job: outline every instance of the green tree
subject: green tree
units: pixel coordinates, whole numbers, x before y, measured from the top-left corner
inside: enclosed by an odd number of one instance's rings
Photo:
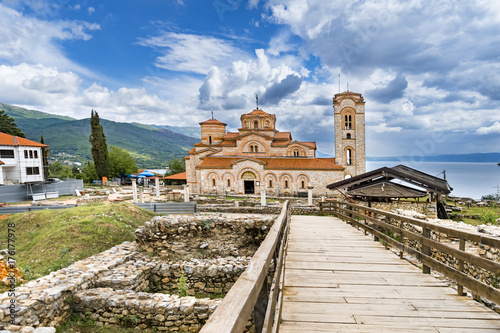
[[[184,158],[180,158],[178,159],[174,159],[170,161],[168,166],[169,170],[166,175],[168,175],[167,176],[176,174],[181,173],[186,171]]]
[[[41,150],[42,154],[42,159],[43,169],[44,179],[46,180],[49,176],[49,164],[48,162],[49,150],[48,146],[47,148],[43,147]],[[41,144],[45,144],[44,142],[43,133],[40,138],[40,142]]]
[[[1,132],[15,136],[19,136],[20,137],[25,138],[24,134],[17,126],[14,119],[5,113],[5,111],[1,110],[0,111],[0,132]]]
[[[91,127],[91,134],[89,140],[92,146],[91,149],[92,154],[96,171],[99,178],[106,177],[110,176],[110,168],[108,154],[108,150],[104,133],[102,125],[100,125],[100,120],[97,112],[92,109],[90,121]]]
[[[91,183],[95,180],[98,180],[99,178],[96,171],[94,163],[90,162],[87,162],[87,164],[83,169],[80,175],[81,179],[86,183]]]
[[[54,178],[58,178],[62,179],[67,178],[73,178],[72,166],[66,165],[58,161],[53,163],[49,166],[49,177]]]
[[[126,175],[137,172],[138,168],[135,159],[125,150],[114,146],[110,146],[110,149],[108,153],[110,166],[110,176],[118,176],[122,173]]]

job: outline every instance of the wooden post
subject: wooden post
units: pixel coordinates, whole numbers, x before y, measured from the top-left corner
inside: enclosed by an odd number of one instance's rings
[[[457,291],[458,295],[462,296],[466,295],[465,294],[463,290],[463,286],[459,284],[457,284]],[[464,261],[459,259],[458,262],[458,270],[461,272],[465,271],[464,270]],[[464,239],[460,239],[459,242],[459,250],[464,251],[465,251],[465,241]]]
[[[423,249],[423,254],[424,254],[430,257],[431,253],[430,247],[423,244],[422,243]],[[430,238],[430,233],[431,233],[430,229],[428,229],[424,227],[423,230],[423,236],[427,238]],[[426,274],[430,274],[430,267],[423,265],[423,273]]]
[[[399,254],[401,260],[402,259],[404,258],[404,238],[403,233],[400,234],[402,246]],[[404,222],[402,221],[400,221],[400,229],[402,229],[403,231],[404,226]]]

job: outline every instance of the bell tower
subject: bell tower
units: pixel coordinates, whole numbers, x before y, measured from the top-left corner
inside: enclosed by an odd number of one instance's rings
[[[344,178],[352,177],[366,172],[365,141],[365,104],[364,99],[361,94],[347,91],[342,93],[335,94],[333,100],[334,116],[335,138],[335,164],[345,167]]]

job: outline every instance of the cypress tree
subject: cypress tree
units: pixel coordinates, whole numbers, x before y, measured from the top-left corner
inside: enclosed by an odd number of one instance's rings
[[[49,148],[42,147],[41,152],[42,150],[42,159],[43,169],[44,179],[46,180],[48,179],[49,169],[48,159],[49,153]],[[40,138],[40,142],[41,144],[45,144],[44,142],[43,133]]]
[[[91,149],[96,171],[99,178],[106,177],[109,175],[110,171],[109,163],[108,152],[106,141],[102,125],[100,125],[100,120],[97,112],[92,109],[90,121],[91,127],[91,134],[89,140],[92,146]]]
[[[1,110],[0,111],[0,132],[1,132],[15,136],[25,138],[25,135],[17,126],[14,119],[5,113],[5,111]]]

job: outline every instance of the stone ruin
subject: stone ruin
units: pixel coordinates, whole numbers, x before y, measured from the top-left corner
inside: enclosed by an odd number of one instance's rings
[[[34,328],[53,327],[63,324],[74,311],[82,317],[104,326],[116,325],[143,328],[154,327],[159,331],[175,331],[198,332],[237,279],[248,266],[252,256],[274,222],[275,217],[266,217],[254,215],[226,216],[219,214],[203,215],[156,217],[135,232],[136,241],[123,243],[103,252],[75,263],[67,267],[16,288],[14,325],[9,324],[11,298],[7,292],[0,295],[0,330],[5,329],[11,332],[33,332]],[[180,289],[185,295],[176,295]]]

